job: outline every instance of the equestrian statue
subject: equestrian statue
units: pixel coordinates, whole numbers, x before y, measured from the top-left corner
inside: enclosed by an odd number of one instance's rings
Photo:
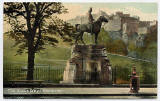
[[[90,21],[86,24],[77,24],[75,25],[77,33],[76,39],[75,43],[77,44],[78,39],[80,38],[82,43],[85,44],[83,40],[83,36],[84,32],[92,33],[91,34],[91,35],[95,34],[95,44],[97,44],[98,35],[100,31],[102,23],[102,22],[106,22],[107,24],[108,20],[105,16],[100,16],[95,22],[91,13],[92,12],[92,8],[90,8],[88,12],[88,21]]]

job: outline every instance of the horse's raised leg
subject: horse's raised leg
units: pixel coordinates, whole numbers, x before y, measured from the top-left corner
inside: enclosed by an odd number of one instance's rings
[[[81,41],[85,46],[85,42],[83,40],[83,36],[84,32],[81,32],[81,37],[80,35]]]
[[[78,32],[78,36],[77,34],[75,44],[77,44],[78,39],[81,34],[81,33]]]
[[[95,44],[97,44],[98,33],[95,33]]]

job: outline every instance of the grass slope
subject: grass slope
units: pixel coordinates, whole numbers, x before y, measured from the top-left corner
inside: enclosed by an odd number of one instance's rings
[[[117,82],[120,83],[128,83],[128,77],[126,77],[130,74],[131,68],[134,64],[137,68],[137,71],[142,73],[140,75],[142,79],[142,82],[151,81],[151,80],[154,81],[150,83],[155,83],[156,81],[157,76],[156,74],[157,68],[156,64],[154,64],[150,62],[146,62],[133,59],[128,59],[130,58],[123,57],[116,55],[108,54],[108,57],[111,63],[112,68],[114,69],[116,67],[120,69],[117,71],[122,73],[117,73]],[[40,52],[41,53],[37,53],[35,59],[35,64],[43,64],[51,66],[53,68],[64,68],[66,64],[66,59],[67,61],[70,57],[71,53],[71,47],[65,44],[65,45],[61,43],[57,47],[53,47],[47,46],[45,50]],[[9,67],[5,64],[10,64],[10,67],[15,68],[17,68],[22,67],[27,65],[27,54],[18,55],[14,55],[16,54],[17,47],[12,47],[14,43],[14,41],[7,38],[4,38],[4,69]],[[63,72],[59,72],[61,73],[60,75],[61,77],[57,79],[61,80]],[[44,72],[46,73],[42,73],[47,75],[50,72]],[[122,80],[121,78],[126,78]],[[44,79],[45,79],[45,77],[41,78]],[[7,76],[3,76],[6,77],[7,80]],[[39,74],[41,74],[40,72]],[[16,75],[15,77],[17,77]],[[49,78],[51,78],[50,76]],[[56,82],[58,82],[57,80]],[[148,74],[145,74],[146,73]],[[153,79],[155,80],[152,80]]]

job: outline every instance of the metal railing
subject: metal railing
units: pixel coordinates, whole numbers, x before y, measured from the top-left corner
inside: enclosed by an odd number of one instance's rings
[[[63,79],[64,66],[58,65],[54,66],[48,65],[35,65],[34,68],[35,66],[34,71],[34,80],[44,80],[44,82],[59,83],[59,81],[62,81]],[[5,64],[4,67],[3,71],[4,82],[6,82],[12,80],[26,80],[27,74],[27,69],[28,71],[27,67],[20,64]]]
[[[61,81],[63,81],[64,71],[65,65],[35,65],[34,72],[34,80],[44,80],[44,82],[57,83],[58,83]],[[11,80],[25,80],[27,76],[27,69],[26,64],[4,64],[3,73],[4,82]],[[130,79],[129,75],[131,75],[131,70],[128,68],[126,68],[112,67],[112,84],[128,84],[130,83]],[[142,71],[137,71],[137,75],[140,76],[140,83],[143,84],[157,84],[157,70],[152,70],[148,72]],[[76,74],[76,80],[84,82],[89,83],[93,81],[100,81],[97,79],[101,79],[100,77],[100,73],[102,72],[87,72],[83,71],[78,77]],[[81,72],[76,72],[79,73]]]
[[[129,68],[125,68],[119,67],[121,68],[117,67],[112,67],[112,83],[115,84],[128,84],[130,83],[130,79],[131,71]],[[151,70],[150,72],[146,71],[137,71],[137,75],[139,76],[140,82],[142,84],[157,84],[157,70],[153,70],[155,69]]]

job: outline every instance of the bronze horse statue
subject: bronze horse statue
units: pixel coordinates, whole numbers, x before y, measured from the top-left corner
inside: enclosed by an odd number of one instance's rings
[[[76,30],[78,34],[77,34],[75,43],[77,43],[79,36],[83,44],[85,44],[83,40],[83,36],[84,32],[92,33],[91,34],[91,35],[95,34],[95,44],[97,44],[98,35],[100,31],[102,23],[103,22],[108,22],[108,19],[103,16],[100,16],[96,21],[90,24],[91,23],[87,24],[76,24],[75,27],[76,25]]]

